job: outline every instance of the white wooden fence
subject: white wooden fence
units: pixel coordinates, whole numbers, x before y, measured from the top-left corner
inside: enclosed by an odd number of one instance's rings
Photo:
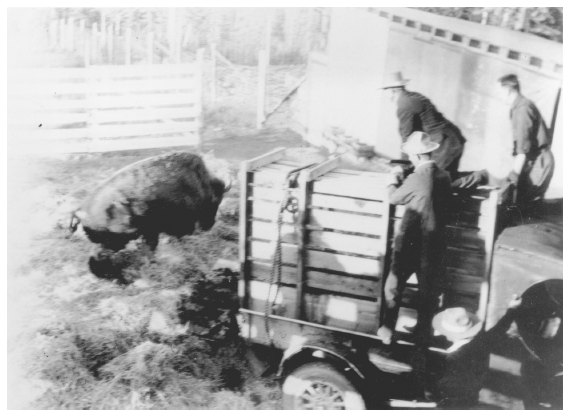
[[[202,107],[202,51],[199,51],[197,62],[190,64],[114,66],[92,66],[85,68],[51,68],[16,70],[8,73],[8,132],[10,140],[51,141],[73,140],[67,144],[69,151],[100,151],[188,145],[199,145]]]

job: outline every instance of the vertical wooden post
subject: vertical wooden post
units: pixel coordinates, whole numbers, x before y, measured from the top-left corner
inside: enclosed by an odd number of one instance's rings
[[[125,65],[130,65],[131,63],[131,27],[127,27],[125,30]]]
[[[265,51],[259,51],[258,64],[258,77],[257,100],[257,109],[256,128],[261,129],[265,120],[265,106],[266,74],[267,60]]]
[[[267,16],[266,18],[265,39],[265,47],[267,63],[268,67],[270,65],[271,45],[272,22],[272,12],[270,11]]]
[[[60,49],[64,49],[65,47],[66,32],[65,27],[65,21],[64,19],[60,19],[59,22],[59,45],[58,45]]]
[[[153,62],[153,44],[154,36],[153,32],[148,32],[147,35],[147,58],[148,64],[152,64]]]
[[[101,11],[101,25],[100,30],[101,34],[100,35],[101,39],[100,48],[102,49],[105,47],[106,43],[106,32],[107,28],[106,21],[106,14],[108,14],[104,11]]]
[[[70,18],[67,19],[68,32],[67,45],[67,49],[71,51],[75,50],[74,33],[74,28],[75,30],[74,23],[75,25],[74,19],[70,17]]]
[[[167,31],[169,51],[169,55],[172,63],[174,62],[175,52],[175,28],[176,12],[176,8],[170,7],[168,10]]]
[[[97,40],[98,34],[98,26],[97,22],[94,22],[92,26],[92,54],[93,62],[98,62],[98,38]]]
[[[217,82],[216,77],[216,44],[212,42],[210,45],[211,63],[211,97],[212,105],[214,105],[215,106],[217,98],[216,93],[216,86]]]
[[[85,40],[85,19],[81,19],[79,23],[79,36],[81,40],[81,42],[84,42]]]
[[[90,65],[90,58],[91,54],[90,47],[90,40],[88,39],[84,39],[84,64],[87,69]]]
[[[108,50],[108,63],[113,65],[114,61],[114,49],[113,51],[114,45],[114,38],[113,40],[114,34],[114,24],[112,24],[108,26],[107,46]]]
[[[306,225],[308,216],[307,209],[310,189],[312,188],[312,182],[306,170],[300,173],[298,180],[298,200],[297,237],[297,279],[296,292],[295,319],[304,320],[304,291],[306,279],[306,240]]]
[[[497,227],[497,214],[499,207],[499,194],[497,190],[492,190],[489,195],[488,203],[491,208],[491,212],[487,220],[487,224],[488,230],[486,231],[485,242],[485,273],[484,280],[481,282],[479,306],[477,313],[480,320],[484,323],[486,319],[488,306],[491,274],[491,270],[493,257],[493,252]]]
[[[248,161],[243,161],[240,166],[239,180],[240,184],[240,202],[239,225],[239,258],[244,288],[242,306],[244,308],[249,308],[250,300],[250,261],[248,261],[248,224],[247,220],[248,216],[251,212],[251,201],[248,201],[250,187],[248,185],[251,181],[252,176],[248,171]]]
[[[50,37],[50,49],[55,49],[57,46],[57,28],[58,28],[56,20],[52,20],[50,23],[50,27],[49,31]]]
[[[120,15],[118,14],[116,14],[114,20],[114,34],[118,36],[120,35]]]
[[[202,137],[201,132],[203,121],[202,113],[203,89],[203,77],[204,55],[205,49],[201,48],[197,50],[196,63],[197,66],[196,71],[196,97],[195,102],[197,117],[197,130],[198,142],[197,147],[200,152],[202,151]]]

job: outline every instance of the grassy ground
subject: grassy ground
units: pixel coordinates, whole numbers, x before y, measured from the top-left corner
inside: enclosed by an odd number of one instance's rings
[[[27,333],[20,340],[26,342],[26,376],[41,383],[41,394],[30,407],[44,409],[235,409],[276,408],[280,401],[280,388],[274,380],[257,380],[249,371],[239,339],[227,336],[213,345],[194,335],[204,330],[196,320],[185,323],[181,313],[197,303],[189,301],[199,282],[215,282],[211,267],[218,258],[237,259],[238,183],[227,195],[220,209],[217,223],[212,230],[177,240],[162,236],[157,252],[156,263],[152,264],[142,256],[135,242],[122,252],[131,265],[125,272],[128,286],[96,278],[88,271],[87,260],[94,245],[81,235],[70,236],[67,227],[69,209],[81,200],[94,185],[117,169],[139,159],[165,150],[142,151],[80,156],[35,161],[36,181],[27,189],[37,198],[28,200],[35,212],[31,219],[32,225],[42,223],[30,235],[28,256],[11,269],[10,282],[28,282],[31,295],[38,293],[36,306],[41,308],[41,315],[32,314],[32,322],[26,321]],[[207,157],[208,165],[217,168],[228,165],[235,172],[238,163]],[[24,255],[16,247],[10,253]]]

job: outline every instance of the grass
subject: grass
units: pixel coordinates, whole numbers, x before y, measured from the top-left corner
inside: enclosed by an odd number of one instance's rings
[[[28,369],[29,376],[49,382],[49,387],[32,406],[39,409],[278,409],[281,396],[279,384],[271,379],[260,380],[251,373],[231,315],[237,308],[234,278],[214,274],[211,269],[217,258],[237,259],[238,197],[239,184],[235,184],[220,207],[218,219],[212,230],[177,239],[162,235],[153,264],[141,255],[140,242],[132,242],[120,254],[128,266],[125,271],[126,284],[95,278],[88,270],[87,261],[93,244],[80,235],[69,236],[67,228],[69,209],[81,201],[94,185],[120,167],[164,150],[143,151],[70,157],[40,162],[40,182],[50,198],[44,207],[51,226],[35,237],[31,258],[18,270],[19,279],[41,275],[37,285],[45,307],[50,313],[37,324],[30,344],[33,352]],[[237,165],[206,156],[207,165],[216,169],[226,167],[236,173]]]

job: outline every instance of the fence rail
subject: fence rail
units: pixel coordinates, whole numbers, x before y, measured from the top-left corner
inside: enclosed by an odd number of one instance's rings
[[[152,138],[153,147],[199,144],[202,106],[202,63],[203,51],[199,51],[197,62],[189,64],[140,65],[128,66],[92,66],[85,68],[56,68],[19,70],[8,73],[8,125],[11,137],[20,137],[32,140],[52,140],[87,139],[87,150],[128,149],[148,146]],[[146,137],[144,141],[128,139]]]

